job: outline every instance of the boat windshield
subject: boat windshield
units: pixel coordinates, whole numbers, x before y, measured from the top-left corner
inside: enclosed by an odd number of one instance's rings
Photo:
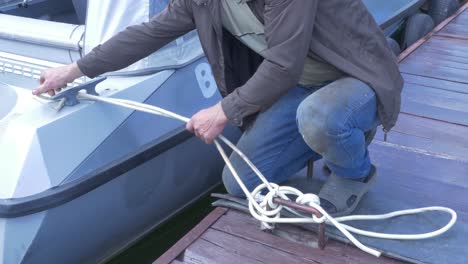
[[[118,1],[88,1],[85,39],[84,48],[84,53],[90,52],[93,48],[107,40],[126,27],[148,21],[152,17],[156,15],[166,8],[168,4],[168,0],[122,0]],[[203,53],[197,34],[193,31],[181,37],[167,45],[160,50],[123,70],[125,72],[131,72],[173,66],[183,65],[200,57]]]
[[[0,0],[0,13],[43,20],[79,25],[85,24],[87,4],[87,0]]]
[[[199,41],[198,36],[195,30],[194,30],[169,44],[153,56],[149,57],[150,63],[154,66],[162,66],[158,60],[165,59],[166,61],[165,65],[178,65],[183,64],[199,56],[203,53]],[[167,7],[169,0],[151,0],[150,11],[150,18],[158,14]]]

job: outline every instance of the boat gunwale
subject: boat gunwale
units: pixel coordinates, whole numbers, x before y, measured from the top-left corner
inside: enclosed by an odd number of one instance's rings
[[[184,125],[180,127],[147,144],[143,145],[140,149],[129,154],[98,169],[86,174],[74,181],[50,188],[46,190],[33,195],[17,198],[0,199],[0,218],[17,218],[38,213],[58,207],[84,195],[96,189],[110,181],[119,177],[148,161],[169,150],[175,146],[184,142],[193,137],[193,134],[186,130]]]
[[[400,54],[397,58],[397,63],[400,63],[408,57],[420,47],[425,43],[430,40],[433,36],[437,36],[440,31],[441,31],[460,15],[465,11],[468,9],[468,0],[464,0],[461,4],[460,8],[452,15],[447,18],[443,21],[427,34],[423,37],[410,46]]]
[[[425,0],[417,0],[413,2],[408,4],[401,8],[396,12],[394,13],[395,15],[391,17],[384,22],[379,25],[383,30],[384,30],[400,20],[405,18],[414,13],[427,1]]]

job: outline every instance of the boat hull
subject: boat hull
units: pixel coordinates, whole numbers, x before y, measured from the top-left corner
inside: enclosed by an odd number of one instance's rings
[[[206,145],[185,130],[185,125],[178,121],[134,111],[114,130],[67,176],[62,179],[60,184],[38,194],[10,199],[0,200],[0,239],[4,240],[0,247],[0,262],[5,263],[94,263],[101,262],[125,248],[190,204],[219,184],[224,163],[213,145]],[[176,69],[172,75],[144,101],[176,112],[189,117],[199,110],[212,105],[221,99],[206,60],[202,58],[187,66]],[[234,142],[239,138],[240,132],[237,128],[228,127],[224,134]],[[142,89],[155,83],[151,79],[140,83]],[[63,146],[64,152],[70,150]],[[63,126],[52,126],[59,129]],[[94,124],[88,120],[86,124]],[[46,159],[48,153],[43,153]],[[48,149],[43,147],[42,152]]]

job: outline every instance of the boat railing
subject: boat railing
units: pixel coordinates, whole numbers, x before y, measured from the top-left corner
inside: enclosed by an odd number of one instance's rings
[[[29,18],[0,14],[0,44],[2,52],[14,54],[36,59],[57,63],[65,64],[75,61],[81,57],[82,43],[82,39],[84,35],[85,27],[82,25],[75,25]]]

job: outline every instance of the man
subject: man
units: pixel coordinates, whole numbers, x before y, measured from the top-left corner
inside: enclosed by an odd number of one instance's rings
[[[335,215],[343,215],[351,213],[376,177],[376,172],[370,161],[366,143],[380,123],[387,132],[394,126],[399,112],[402,78],[383,34],[360,0],[172,0],[168,8],[146,23],[128,28],[94,50],[74,64],[46,71],[41,78],[41,85],[32,93],[36,94],[47,92],[52,95],[67,83],[83,75],[93,78],[103,73],[123,68],[159,49],[176,38],[197,28],[201,42],[223,98],[219,103],[194,115],[186,127],[205,142],[211,144],[229,122],[246,130],[237,145],[271,181],[280,183],[304,167],[308,160],[323,158],[332,173],[320,192],[322,206]],[[252,189],[261,182],[234,153],[231,160],[247,186]],[[228,191],[235,195],[244,195],[226,168],[223,173],[223,180]]]

